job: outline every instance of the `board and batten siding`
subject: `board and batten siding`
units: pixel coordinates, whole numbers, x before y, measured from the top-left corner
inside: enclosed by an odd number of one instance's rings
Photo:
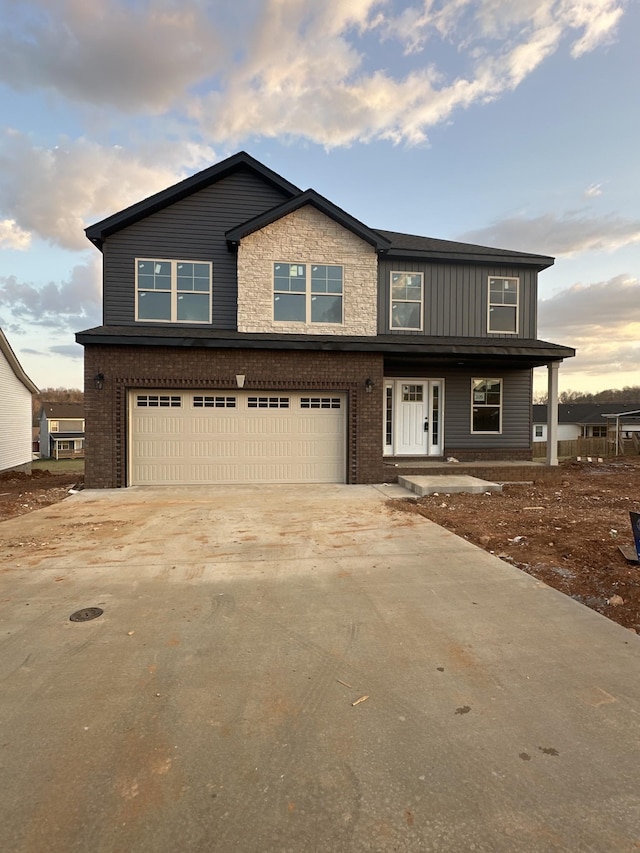
[[[380,259],[379,266],[378,329],[380,334],[391,333],[401,335],[510,338],[536,339],[537,334],[537,274],[535,270],[521,267],[505,267],[441,262],[431,263]],[[395,330],[390,328],[391,272],[421,272],[424,276],[424,326],[422,331]],[[519,299],[519,327],[517,335],[487,333],[488,299],[488,282],[490,276],[519,278],[520,284]]]
[[[532,371],[527,369],[510,371],[481,367],[473,372],[445,372],[445,453],[447,448],[470,449],[525,448],[530,446],[532,430]],[[481,434],[471,433],[472,379],[502,379],[502,432],[498,434]]]
[[[285,194],[248,171],[241,170],[109,236],[103,245],[104,265],[104,324],[109,325],[135,325],[135,258],[209,261],[213,263],[213,299],[212,324],[213,328],[234,330],[236,325],[237,289],[236,254],[228,251],[224,235],[226,231],[279,204],[287,198]]]
[[[31,435],[32,409],[32,394],[18,378],[2,352],[0,350],[0,471],[26,465],[32,461],[32,439]]]

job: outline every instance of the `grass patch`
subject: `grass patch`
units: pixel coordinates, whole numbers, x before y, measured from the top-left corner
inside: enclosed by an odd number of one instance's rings
[[[73,473],[84,474],[84,459],[63,459],[59,460],[51,459],[39,459],[32,462],[32,469],[39,470],[48,471],[53,474]]]

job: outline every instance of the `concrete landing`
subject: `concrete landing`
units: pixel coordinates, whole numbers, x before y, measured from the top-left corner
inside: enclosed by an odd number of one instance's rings
[[[483,480],[479,478],[467,475],[426,475],[398,476],[398,484],[421,497],[435,493],[444,494],[464,493],[479,494],[487,492],[502,492],[502,484]]]

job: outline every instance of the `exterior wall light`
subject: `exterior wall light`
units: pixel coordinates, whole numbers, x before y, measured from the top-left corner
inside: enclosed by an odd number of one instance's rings
[[[105,377],[103,373],[100,372],[95,375],[94,379],[94,383],[96,390],[103,390]]]
[[[235,378],[236,378],[237,387],[241,390],[244,386],[246,376],[242,374],[238,374]]]
[[[373,390],[374,386],[374,382],[371,378],[367,378],[365,381],[365,389],[367,393],[371,393]]]

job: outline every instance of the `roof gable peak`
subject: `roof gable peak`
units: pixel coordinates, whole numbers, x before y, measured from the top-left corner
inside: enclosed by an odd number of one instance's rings
[[[112,234],[221,180],[229,175],[242,170],[248,170],[266,182],[280,190],[286,195],[293,196],[300,193],[300,189],[244,151],[241,151],[195,174],[86,228],[85,233],[88,239],[101,250],[105,238]]]

